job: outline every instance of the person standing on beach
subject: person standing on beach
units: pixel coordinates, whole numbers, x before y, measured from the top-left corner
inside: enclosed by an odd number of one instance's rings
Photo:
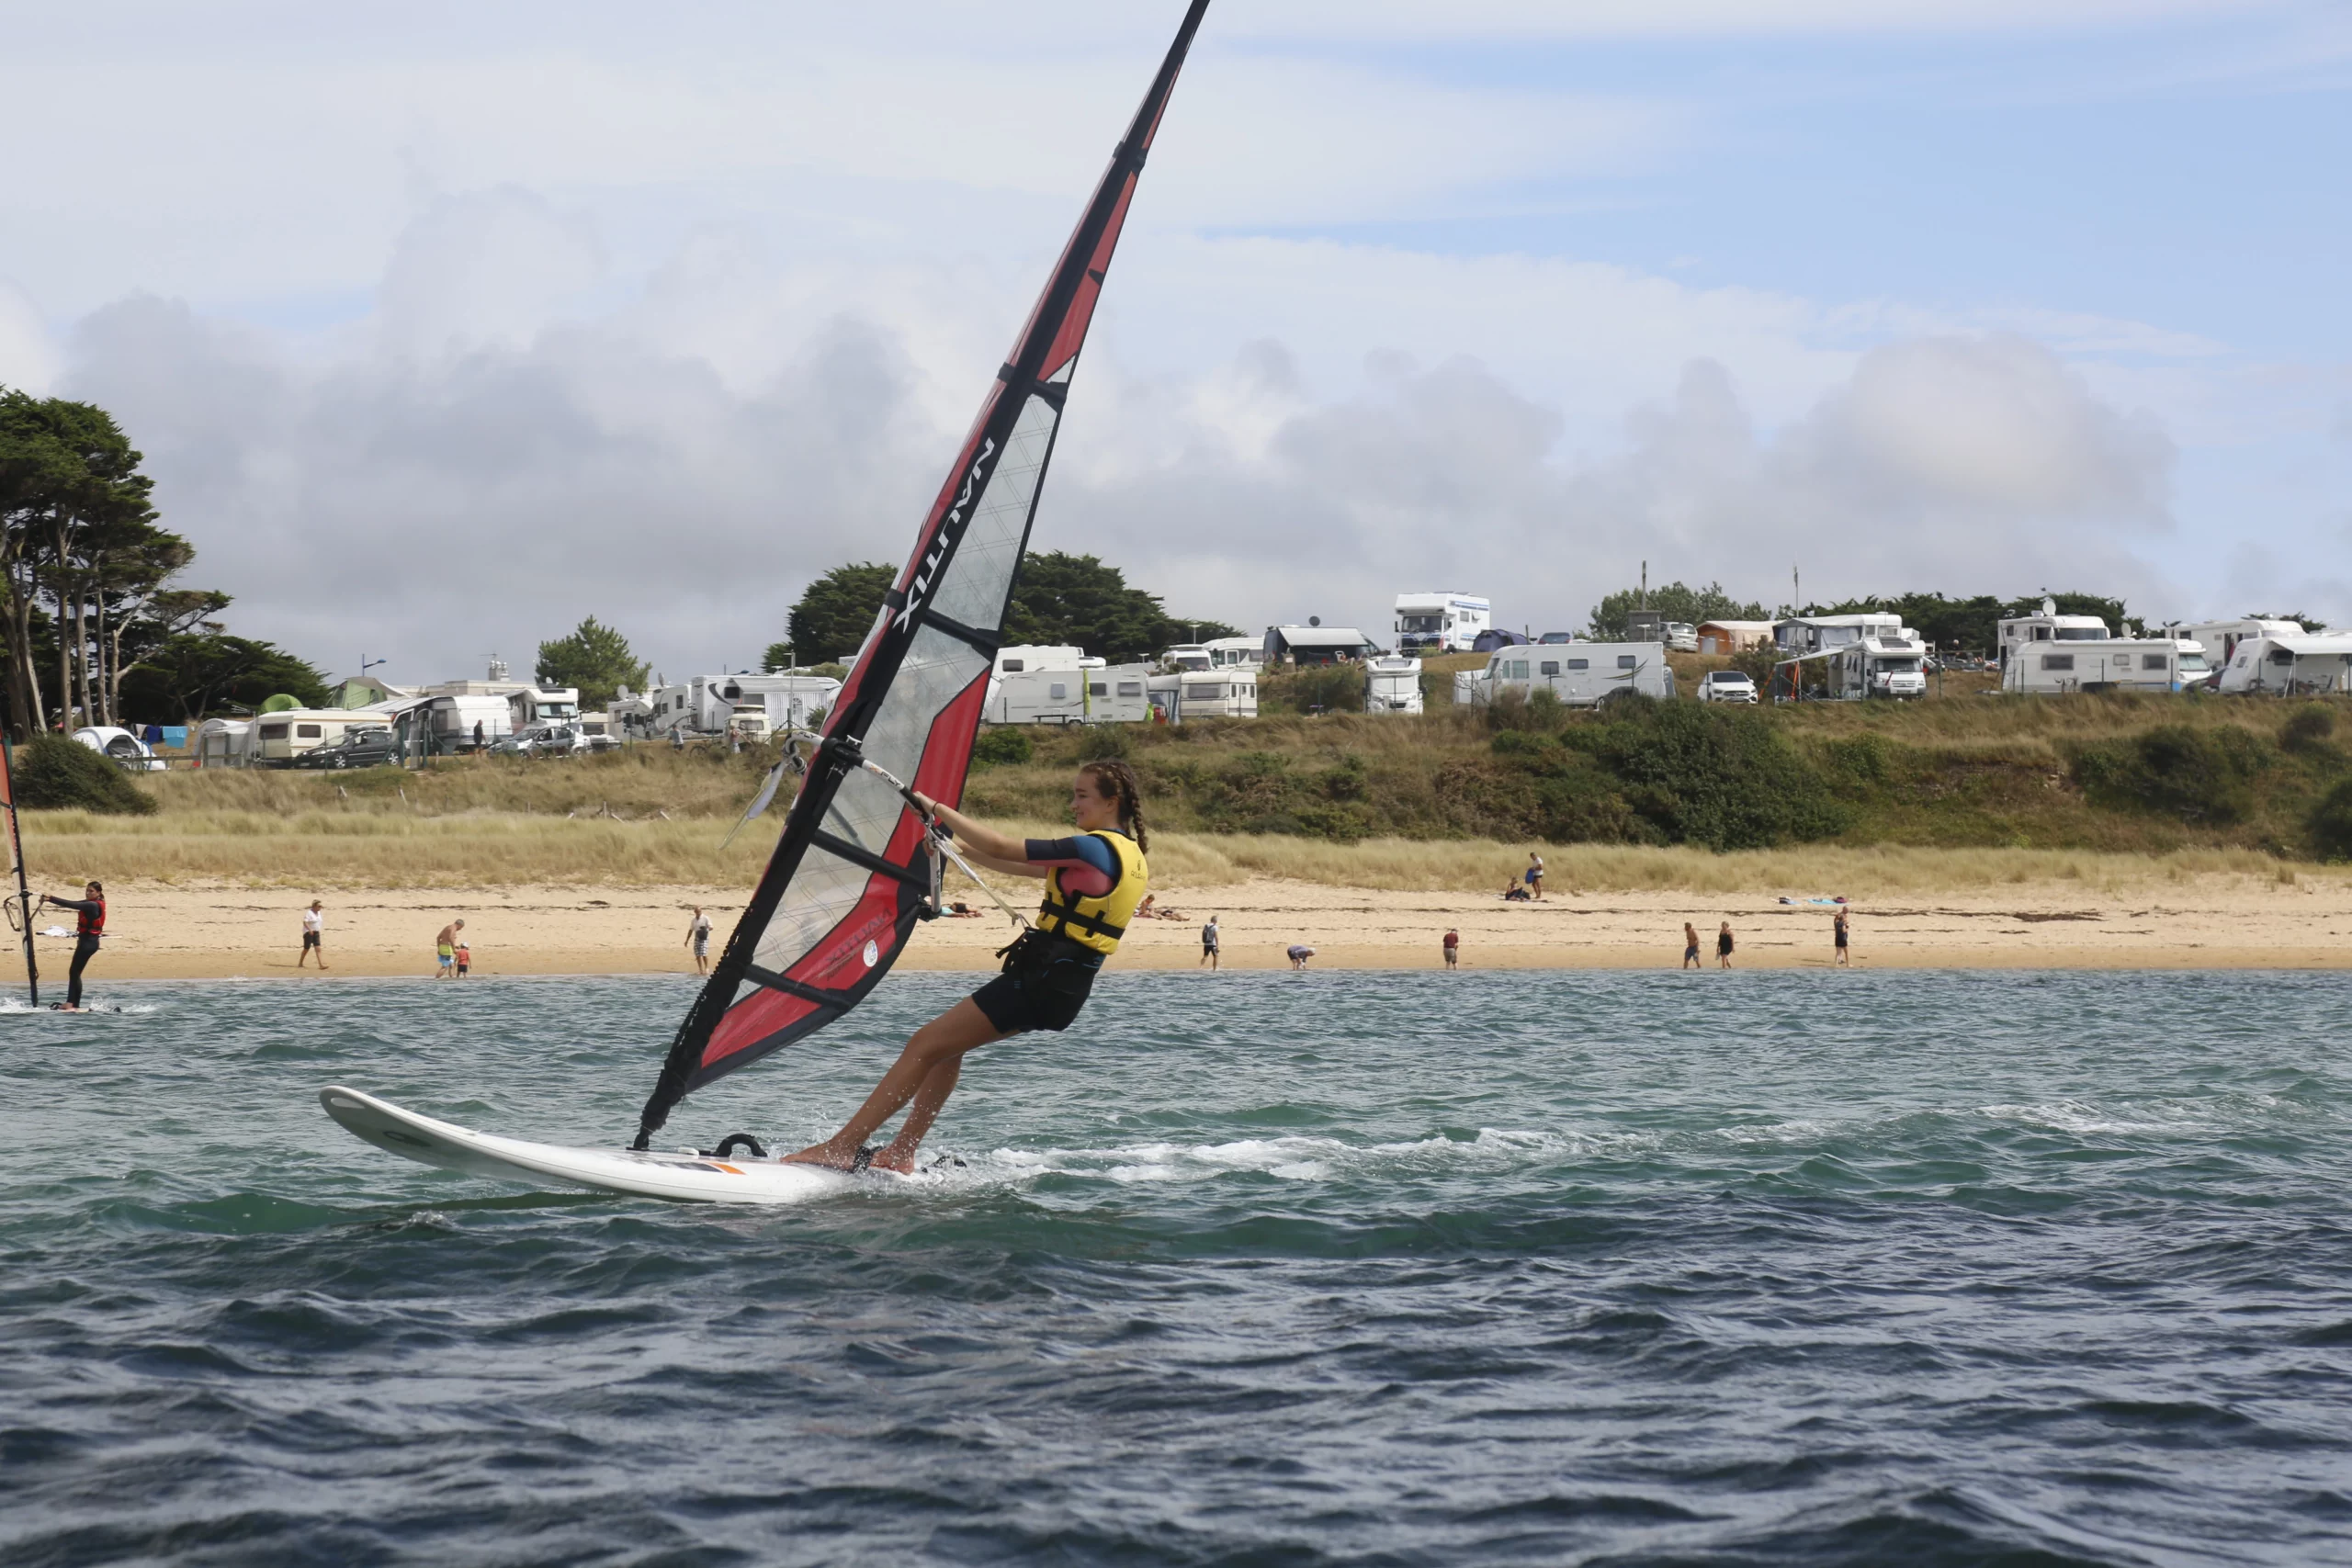
[[[1213,915],[1201,931],[1202,949],[1202,961],[1215,972],[1219,966],[1220,946],[1220,933],[1217,916]]]
[[[1736,944],[1729,922],[1726,919],[1721,924],[1716,943],[1716,950],[1720,967],[1726,970],[1732,967],[1731,959]]]
[[[1685,921],[1684,931],[1686,944],[1684,952],[1682,967],[1686,970],[1702,967],[1701,957],[1701,941],[1693,923]]]
[[[84,971],[89,960],[98,953],[106,923],[107,910],[102,884],[94,880],[86,884],[83,900],[42,895],[37,907],[52,906],[74,910],[77,914],[76,941],[69,972],[68,994],[62,1010],[80,1011]]]
[[[1442,945],[1444,967],[1450,971],[1457,969],[1460,941],[1457,929],[1450,928],[1443,935]]]
[[[465,928],[464,919],[457,919],[441,930],[435,940],[437,964],[435,979],[454,977],[455,970],[455,953],[459,932]]]
[[[1849,928],[1848,912],[1842,908],[1837,911],[1834,919],[1835,963],[1838,966],[1849,966]]]
[[[1539,853],[1531,851],[1529,866],[1524,874],[1524,880],[1532,898],[1539,901],[1544,897],[1543,886],[1544,872],[1544,863]]]
[[[318,967],[322,973],[325,968],[322,947],[322,932],[323,919],[322,900],[314,899],[302,917],[303,928],[301,952],[298,959],[298,968],[303,967],[314,952],[318,956]]]
[[[707,950],[712,923],[700,906],[695,906],[684,944],[690,947],[700,975],[707,976],[708,972]]]
[[[469,974],[470,963],[469,944],[461,940],[455,944],[454,953],[456,974],[458,978],[464,978]]]

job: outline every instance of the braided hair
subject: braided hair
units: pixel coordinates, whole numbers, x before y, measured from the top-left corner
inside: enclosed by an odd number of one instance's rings
[[[1127,762],[1117,760],[1099,760],[1083,764],[1079,772],[1094,779],[1099,792],[1116,801],[1120,826],[1135,839],[1139,851],[1149,852],[1138,777]]]

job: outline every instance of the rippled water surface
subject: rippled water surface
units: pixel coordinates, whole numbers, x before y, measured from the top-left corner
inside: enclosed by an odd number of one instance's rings
[[[2352,1562],[2352,1101],[2345,976],[1354,975],[1114,976],[1077,1030],[982,1052],[933,1142],[960,1165],[790,1209],[719,1209],[499,1188],[379,1154],[323,1118],[315,1090],[338,1080],[472,1126],[569,1143],[625,1137],[689,990],[677,980],[115,987],[120,1016],[0,1015],[0,1558],[9,1563],[2161,1563]],[[908,976],[845,1026],[689,1100],[672,1125],[682,1142],[745,1128],[787,1144],[831,1130],[915,1024],[970,981]]]

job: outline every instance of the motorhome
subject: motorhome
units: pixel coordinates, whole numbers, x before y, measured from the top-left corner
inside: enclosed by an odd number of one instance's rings
[[[1894,699],[1909,701],[1925,695],[1924,644],[1905,638],[1870,637],[1828,650],[1826,678],[1831,696],[1840,700]]]
[[[292,709],[264,713],[254,720],[248,748],[249,766],[281,768],[290,766],[293,759],[317,747],[339,740],[346,729],[355,727],[383,727],[388,721],[382,712],[366,710]]]
[[[2038,643],[2109,641],[2114,637],[2103,620],[2093,616],[2058,615],[2052,599],[2043,598],[2038,614],[1999,620],[1996,643],[1999,662],[2005,673],[2015,653]]]
[[[1218,670],[1260,668],[1263,661],[1263,638],[1237,636],[1211,640],[1202,645],[1210,655],[1210,667]]]
[[[732,713],[741,714],[747,707],[757,708],[763,715],[767,732],[810,728],[837,701],[842,682],[831,677],[789,673],[729,676],[715,682],[718,698],[729,705]]]
[[[993,662],[991,674],[1000,679],[1009,674],[1034,673],[1042,671],[1072,671],[1081,668],[1088,659],[1081,648],[1065,645],[1013,645],[999,649]]]
[[[2178,639],[2197,641],[2205,651],[2209,663],[2218,670],[2232,664],[2238,644],[2250,638],[2311,636],[2304,626],[2295,621],[2242,618],[2232,620],[2199,623],[2170,623],[2164,629],[2164,635]]]
[[[1395,628],[1399,654],[1471,652],[1478,634],[1492,626],[1491,604],[1487,599],[1459,592],[1436,591],[1398,594],[1395,602]]]
[[[435,695],[425,700],[424,728],[433,754],[445,755],[483,750],[513,731],[513,706],[505,696],[483,694]]]
[[[1306,626],[1269,626],[1262,643],[1262,664],[1326,665],[1374,656],[1383,651],[1354,627],[1325,627],[1312,621]]]
[[[1147,694],[1151,706],[1161,721],[1171,724],[1210,717],[1255,718],[1258,715],[1258,669],[1247,665],[1204,671],[1184,671],[1151,676],[1147,680]]]
[[[253,720],[215,717],[204,720],[194,732],[192,748],[196,767],[245,767],[250,761],[249,750],[254,726]]]
[[[1365,661],[1364,711],[1368,714],[1420,714],[1425,710],[1421,682],[1422,662],[1418,657],[1381,656]]]
[[[2002,671],[2001,690],[2015,694],[2062,694],[2070,693],[2128,690],[2177,693],[2201,685],[2211,671],[2197,643],[2170,637],[2054,637],[2018,641],[2004,647],[2008,656]]]
[[[579,694],[576,688],[544,685],[522,687],[508,696],[511,730],[518,731],[537,726],[558,725],[574,726],[580,718]]]
[[[1793,617],[1773,623],[1773,641],[1783,652],[1799,655],[1820,653],[1870,637],[1914,637],[1905,627],[1900,615],[1890,611]]]
[[[2273,694],[2287,695],[2352,694],[2352,634],[2308,634],[2300,636],[2276,635],[2242,639],[2220,676],[2219,690],[2227,694]]]
[[[1457,682],[1457,701],[1465,688],[1473,704],[1488,704],[1506,690],[1530,695],[1538,691],[1550,691],[1566,706],[1590,706],[1626,694],[1669,699],[1676,694],[1675,678],[1660,642],[1599,642],[1514,648],[1497,651],[1466,688]]]

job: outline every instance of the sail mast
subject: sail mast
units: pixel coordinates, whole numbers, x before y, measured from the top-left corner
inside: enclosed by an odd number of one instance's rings
[[[0,730],[0,805],[6,806],[12,867],[19,890],[16,899],[30,1004],[39,1007],[37,955],[33,928],[33,908],[25,866],[14,778],[13,748],[4,730]]]
[[[898,794],[861,766],[870,759],[928,796],[953,805],[960,800],[989,676],[1073,372],[1151,142],[1209,0],[1192,0],[1176,37],[1007,360],[1001,369],[833,706],[776,847],[721,956],[678,1032],[641,1116],[634,1145],[642,1149],[684,1094],[831,1022],[857,1005],[889,971],[917,919],[928,910],[927,827]]]

